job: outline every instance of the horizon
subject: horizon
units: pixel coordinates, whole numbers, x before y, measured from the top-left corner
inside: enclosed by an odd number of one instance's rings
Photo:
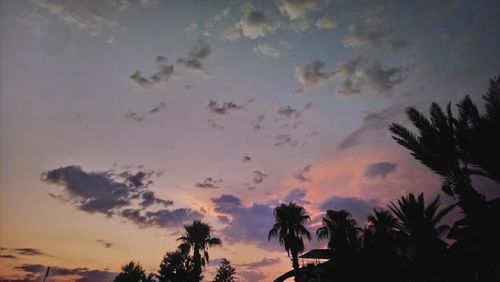
[[[81,1],[29,0],[25,1],[1,1],[0,67],[0,279],[25,279],[38,282],[48,266],[58,271],[50,281],[99,281],[119,272],[121,266],[132,260],[142,263],[147,273],[156,273],[165,252],[175,250],[185,225],[198,218],[212,226],[214,236],[222,240],[223,246],[210,249],[210,263],[203,275],[211,280],[222,257],[231,261],[241,281],[269,281],[292,269],[289,257],[277,241],[266,238],[274,222],[273,209],[281,203],[294,202],[304,207],[311,219],[307,226],[313,236],[327,209],[346,209],[363,228],[368,214],[409,193],[424,193],[426,202],[441,194],[443,207],[455,201],[441,192],[442,180],[391,138],[389,123],[411,126],[404,109],[414,107],[427,115],[432,102],[454,106],[468,94],[482,112],[489,79],[500,75],[499,1],[424,1],[405,3],[394,1],[207,1],[131,0]],[[500,196],[496,182],[476,176],[473,183],[489,200]],[[327,242],[313,238],[304,249],[326,248]],[[462,216],[457,209],[444,219],[448,224]]]

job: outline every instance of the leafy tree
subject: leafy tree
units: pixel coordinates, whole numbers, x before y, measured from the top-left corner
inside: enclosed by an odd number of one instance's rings
[[[298,281],[298,272],[299,266],[298,259],[298,255],[304,251],[304,246],[303,237],[305,237],[309,240],[311,239],[311,235],[304,225],[310,218],[307,214],[304,208],[294,203],[281,204],[274,209],[274,216],[276,222],[268,234],[268,241],[275,237],[278,238],[280,245],[284,246],[288,254],[288,256],[292,258],[292,265],[295,271],[295,281]]]
[[[166,253],[160,265],[159,273],[158,277],[160,282],[181,282],[198,281],[202,279],[194,273],[194,266],[193,259],[188,255],[178,250],[176,251]]]
[[[132,261],[129,262],[129,263],[121,267],[122,271],[122,272],[117,275],[114,280],[114,282],[142,282],[146,280],[145,271],[143,267],[138,263],[136,263]]]
[[[234,275],[236,274],[236,270],[235,268],[231,266],[230,261],[224,258],[222,258],[222,259],[217,270],[217,274],[213,280],[213,282],[232,282],[236,281]]]
[[[179,246],[179,250],[185,254],[189,254],[192,249],[193,253],[193,260],[194,274],[202,278],[202,267],[205,267],[209,260],[209,256],[208,249],[211,247],[218,246],[222,245],[222,241],[218,238],[212,237],[211,234],[211,227],[207,224],[204,223],[199,220],[195,220],[191,225],[184,225],[185,231],[183,236],[177,239],[182,242]]]
[[[360,247],[359,235],[362,230],[356,226],[356,221],[352,217],[350,213],[344,210],[337,211],[333,210],[328,210],[325,217],[322,220],[322,227],[318,228],[316,232],[319,240],[328,239],[328,247],[333,250],[337,256],[342,256],[351,254]]]

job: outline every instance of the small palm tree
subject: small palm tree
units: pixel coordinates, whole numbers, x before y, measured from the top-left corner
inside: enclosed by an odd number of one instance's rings
[[[202,269],[209,261],[209,256],[208,249],[211,247],[218,246],[222,245],[222,241],[218,238],[212,237],[211,234],[211,228],[208,224],[204,223],[199,220],[195,220],[191,225],[184,225],[185,231],[183,236],[176,240],[183,242],[179,246],[180,251],[187,254],[192,250],[193,254],[194,271],[198,274],[201,280]]]
[[[396,228],[398,220],[389,211],[385,210],[380,210],[374,209],[374,214],[367,217],[369,225],[373,229],[376,234],[393,234]]]
[[[122,272],[117,275],[114,280],[114,282],[141,282],[146,280],[145,271],[141,264],[130,261],[128,264],[121,266]]]
[[[309,240],[311,240],[311,236],[305,225],[306,221],[310,219],[304,208],[294,203],[281,204],[274,209],[274,214],[276,223],[273,226],[268,235],[268,241],[275,237],[278,238],[280,245],[284,246],[287,252],[289,257],[291,256],[293,266],[295,273],[295,281],[298,281],[298,272],[299,266],[298,259],[298,255],[304,251],[304,246],[303,237],[305,237]]]
[[[334,251],[336,255],[341,256],[353,253],[360,245],[359,236],[361,229],[356,226],[356,221],[352,217],[350,213],[344,210],[337,211],[335,210],[328,210],[325,217],[322,220],[322,227],[318,228],[316,232],[319,240],[328,239],[328,247]]]

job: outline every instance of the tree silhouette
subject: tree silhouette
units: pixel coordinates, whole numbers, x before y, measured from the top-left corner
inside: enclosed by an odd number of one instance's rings
[[[500,183],[500,167],[498,163],[500,156],[500,135],[497,131],[500,127],[500,76],[490,80],[489,89],[483,97],[485,104],[485,114],[480,114],[477,107],[468,96],[458,103],[458,117],[454,117],[449,103],[445,114],[438,104],[433,103],[430,110],[430,120],[413,108],[407,108],[408,117],[418,131],[418,136],[399,124],[391,124],[390,129],[395,140],[410,151],[413,156],[444,179],[442,188],[445,193],[458,199],[458,204],[464,212],[465,218],[455,224],[454,238],[458,241],[452,246],[455,252],[468,253],[462,258],[476,261],[481,258],[496,275],[496,279],[500,280],[500,226],[491,222],[499,223],[497,204],[487,202],[482,194],[473,188],[470,175],[481,175]]]
[[[147,278],[145,274],[145,271],[141,265],[132,261],[129,262],[129,263],[121,267],[122,271],[122,272],[117,275],[114,280],[114,282],[144,282],[148,279]]]
[[[439,194],[429,205],[425,206],[423,193],[419,194],[418,197],[411,193],[409,195],[400,197],[395,205],[392,201],[388,206],[399,220],[396,227],[407,236],[408,245],[415,248],[415,253],[412,257],[415,263],[415,271],[424,277],[429,277],[437,268],[439,259],[446,249],[447,244],[439,238],[450,228],[445,225],[440,225],[441,220],[456,206],[452,205],[440,210],[440,205]]]
[[[166,253],[160,265],[159,273],[158,277],[160,282],[188,282],[199,281],[200,279],[199,275],[195,275],[194,270],[194,266],[193,259],[188,255],[178,250],[176,251]]]
[[[268,234],[268,241],[275,237],[278,238],[280,245],[284,246],[287,252],[289,257],[291,256],[293,266],[295,273],[295,281],[298,281],[298,272],[299,266],[298,259],[298,255],[304,251],[304,246],[303,237],[305,237],[309,240],[311,240],[311,235],[304,225],[310,218],[306,213],[304,208],[294,203],[290,203],[287,205],[282,203],[274,209],[275,223]]]
[[[191,225],[184,225],[185,231],[184,235],[176,240],[183,242],[179,246],[179,250],[185,254],[188,254],[192,249],[193,253],[194,273],[198,275],[201,281],[202,275],[202,269],[209,261],[209,256],[208,249],[211,247],[218,246],[222,245],[222,241],[219,238],[211,237],[211,227],[207,224],[204,223],[199,220],[195,220]]]
[[[333,250],[335,255],[340,257],[354,253],[360,246],[359,236],[361,229],[356,226],[356,221],[352,217],[350,213],[344,210],[337,211],[333,210],[328,210],[325,217],[322,220],[322,227],[318,228],[316,232],[319,240],[328,239],[328,247]]]
[[[235,268],[231,266],[230,261],[224,258],[222,258],[218,268],[217,273],[214,279],[213,278],[213,282],[232,282],[236,281],[234,275],[236,274],[236,270]]]

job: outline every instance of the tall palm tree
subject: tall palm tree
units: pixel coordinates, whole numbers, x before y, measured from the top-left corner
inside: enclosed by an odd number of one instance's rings
[[[278,238],[280,245],[283,245],[288,254],[288,256],[292,258],[292,263],[295,273],[295,281],[298,281],[298,272],[299,266],[298,259],[298,255],[304,251],[304,246],[303,237],[305,237],[309,240],[311,240],[311,235],[304,225],[310,218],[303,207],[293,203],[281,204],[274,209],[275,223],[268,234],[268,241],[275,237]]]
[[[337,211],[335,210],[327,210],[326,215],[322,220],[322,227],[318,228],[316,232],[319,240],[328,239],[328,247],[334,251],[337,256],[342,256],[351,254],[360,247],[359,235],[362,230],[356,226],[356,221],[352,217],[350,213],[344,210]]]
[[[195,220],[191,225],[184,225],[185,231],[184,235],[176,240],[183,242],[179,245],[179,249],[184,253],[188,254],[192,249],[193,253],[194,270],[201,280],[202,269],[209,261],[209,256],[208,249],[211,247],[218,246],[222,245],[222,241],[218,238],[212,237],[211,234],[211,228],[208,224],[204,223],[199,220]]]

